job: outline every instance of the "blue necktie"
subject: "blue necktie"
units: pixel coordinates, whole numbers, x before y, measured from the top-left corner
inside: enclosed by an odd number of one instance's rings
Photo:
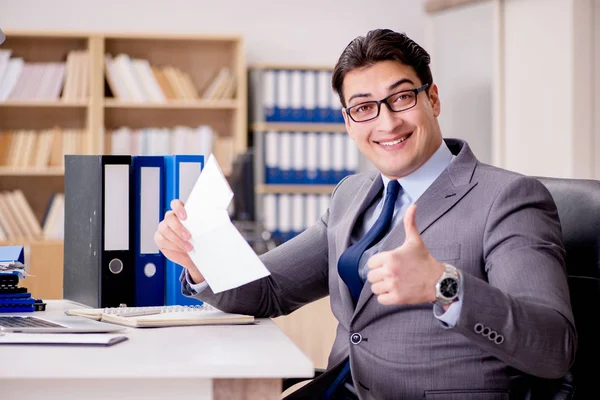
[[[400,188],[400,184],[395,180],[391,180],[388,184],[382,212],[374,224],[364,236],[358,241],[347,249],[341,256],[338,262],[338,271],[340,276],[349,288],[355,305],[357,302],[363,287],[363,283],[359,275],[359,262],[364,251],[381,240],[389,230],[393,215],[396,200],[398,196]]]
[[[341,256],[338,262],[338,273],[350,290],[355,306],[357,302],[363,287],[363,283],[360,277],[358,268],[360,260],[365,250],[380,241],[389,230],[392,219],[396,201],[400,190],[400,184],[395,180],[391,180],[388,184],[382,212],[374,224],[364,236],[358,241],[347,249]],[[339,374],[331,385],[321,398],[323,400],[328,400],[332,399],[337,390],[350,376],[349,358],[344,364]]]

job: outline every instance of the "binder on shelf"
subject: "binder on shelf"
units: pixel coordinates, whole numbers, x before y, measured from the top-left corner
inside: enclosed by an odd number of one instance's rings
[[[293,70],[289,71],[290,89],[290,108],[289,117],[288,121],[293,122],[302,122],[304,117],[303,90],[303,80],[304,76],[301,70]]]
[[[346,155],[344,163],[345,164],[344,171],[344,176],[354,174],[358,172],[359,168],[359,151],[353,139],[349,135],[345,133],[345,139]]]
[[[278,165],[280,174],[278,183],[283,184],[289,184],[293,182],[292,159],[292,133],[288,132],[281,132],[279,138],[280,143],[279,150],[279,161]]]
[[[275,121],[284,122],[290,122],[291,118],[291,111],[290,102],[291,98],[290,94],[291,84],[290,74],[288,70],[276,70],[276,87],[277,91],[274,116]]]
[[[292,233],[291,236],[294,237],[300,234],[305,228],[305,216],[306,212],[305,205],[305,195],[301,194],[292,194],[292,214],[291,229]]]
[[[164,157],[165,163],[165,212],[171,209],[170,204],[173,199],[180,199],[185,203],[192,189],[204,166],[204,155],[171,155]],[[183,267],[169,260],[166,260],[165,277],[165,305],[192,305],[203,304],[199,300],[187,297],[182,294],[181,289],[180,275],[183,271]]]
[[[261,97],[262,103],[259,107],[263,108],[264,115],[255,119],[256,120],[264,120],[268,122],[274,122],[279,120],[275,110],[276,96],[276,74],[274,70],[266,70],[264,71],[258,71],[259,81],[262,77],[262,84],[256,85],[262,89]]]
[[[132,156],[104,155],[66,155],[64,180],[65,190],[64,288],[64,298],[93,307],[116,307],[122,304],[131,305],[135,303],[135,273],[132,229],[134,220],[131,178]]]
[[[333,171],[332,164],[333,154],[331,142],[331,133],[327,132],[319,132],[318,135],[318,148],[319,152],[318,167],[318,171],[317,184],[330,184],[334,181],[333,175]]]
[[[278,201],[278,214],[277,218],[278,232],[283,243],[293,237],[292,224],[292,194],[283,194],[279,194]]]
[[[265,183],[270,184],[276,184],[281,182],[280,174],[281,176],[279,165],[279,144],[280,140],[278,132],[273,131],[265,132],[264,139],[264,151],[265,175]]]
[[[311,123],[316,120],[316,115],[317,87],[316,72],[311,70],[305,70],[303,77],[304,90],[303,109],[302,122]]]
[[[134,181],[135,239],[134,255],[135,275],[135,306],[139,307],[164,305],[165,299],[165,267],[166,259],[160,251],[154,240],[154,235],[160,222],[164,218],[165,206],[165,162],[163,156],[133,156],[133,177]]]
[[[277,209],[278,195],[274,194],[264,194],[262,199],[263,203],[264,215],[264,219],[263,221],[265,229],[271,233],[274,239],[278,241],[280,240],[277,221]]]
[[[314,122],[323,123],[327,123],[332,121],[331,104],[332,91],[331,86],[331,71],[326,70],[318,71],[317,78],[317,86],[318,90],[317,101],[317,114]]]
[[[319,172],[319,160],[318,156],[319,152],[318,134],[314,132],[310,132],[306,134],[306,184],[318,184],[320,175]]]
[[[345,122],[343,117],[342,110],[341,112],[343,106],[338,95],[332,92],[331,101],[331,111],[330,122],[335,123],[343,123]]]
[[[290,183],[297,184],[304,184],[308,183],[306,165],[307,155],[305,150],[306,140],[306,135],[302,132],[292,132],[292,150],[293,148],[292,167],[293,171],[292,178]]]
[[[346,133],[335,132],[331,134],[332,136],[332,146],[331,144],[333,154],[331,166],[332,166],[332,176],[331,184],[336,184],[344,178],[345,174],[345,169],[346,143],[345,136],[346,138]]]

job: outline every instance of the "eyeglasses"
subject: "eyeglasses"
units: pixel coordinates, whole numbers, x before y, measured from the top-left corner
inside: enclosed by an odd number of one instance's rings
[[[391,112],[399,112],[408,110],[416,106],[418,94],[428,88],[430,84],[426,84],[414,89],[406,90],[392,94],[381,100],[364,102],[345,109],[350,118],[355,122],[364,122],[372,120],[378,117],[380,113],[381,104],[385,104]]]

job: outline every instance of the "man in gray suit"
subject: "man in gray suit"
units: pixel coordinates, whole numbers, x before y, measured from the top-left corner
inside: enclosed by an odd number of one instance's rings
[[[464,140],[443,139],[437,119],[441,109],[437,86],[433,82],[427,52],[405,35],[388,30],[376,30],[352,41],[344,50],[334,70],[332,85],[341,98],[347,131],[362,152],[379,170],[350,176],[338,184],[331,197],[329,209],[316,224],[298,236],[261,256],[272,276],[217,295],[212,292],[188,256],[190,235],[179,221],[186,218],[182,202],[174,201],[154,237],[165,256],[186,267],[181,279],[184,294],[194,296],[225,311],[272,317],[288,314],[306,304],[328,295],[338,324],[336,339],[330,355],[328,371],[291,396],[295,398],[352,398],[354,390],[360,399],[430,398],[435,399],[492,399],[529,398],[534,378],[560,378],[571,366],[577,344],[566,276],[565,258],[557,212],[549,191],[535,179],[479,163]]]

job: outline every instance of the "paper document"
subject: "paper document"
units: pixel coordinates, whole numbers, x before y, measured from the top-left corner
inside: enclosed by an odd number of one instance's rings
[[[0,344],[54,344],[77,345],[98,345],[109,346],[127,340],[127,336],[120,335],[100,334],[79,334],[57,333],[43,334],[45,333],[7,333],[5,334],[0,334]]]
[[[206,164],[195,184],[185,205],[187,219],[181,222],[191,234],[190,242],[194,248],[189,255],[214,293],[222,292],[270,275],[269,272],[251,247],[235,227],[231,221],[227,210],[233,197],[233,193],[214,157],[211,154]]]

